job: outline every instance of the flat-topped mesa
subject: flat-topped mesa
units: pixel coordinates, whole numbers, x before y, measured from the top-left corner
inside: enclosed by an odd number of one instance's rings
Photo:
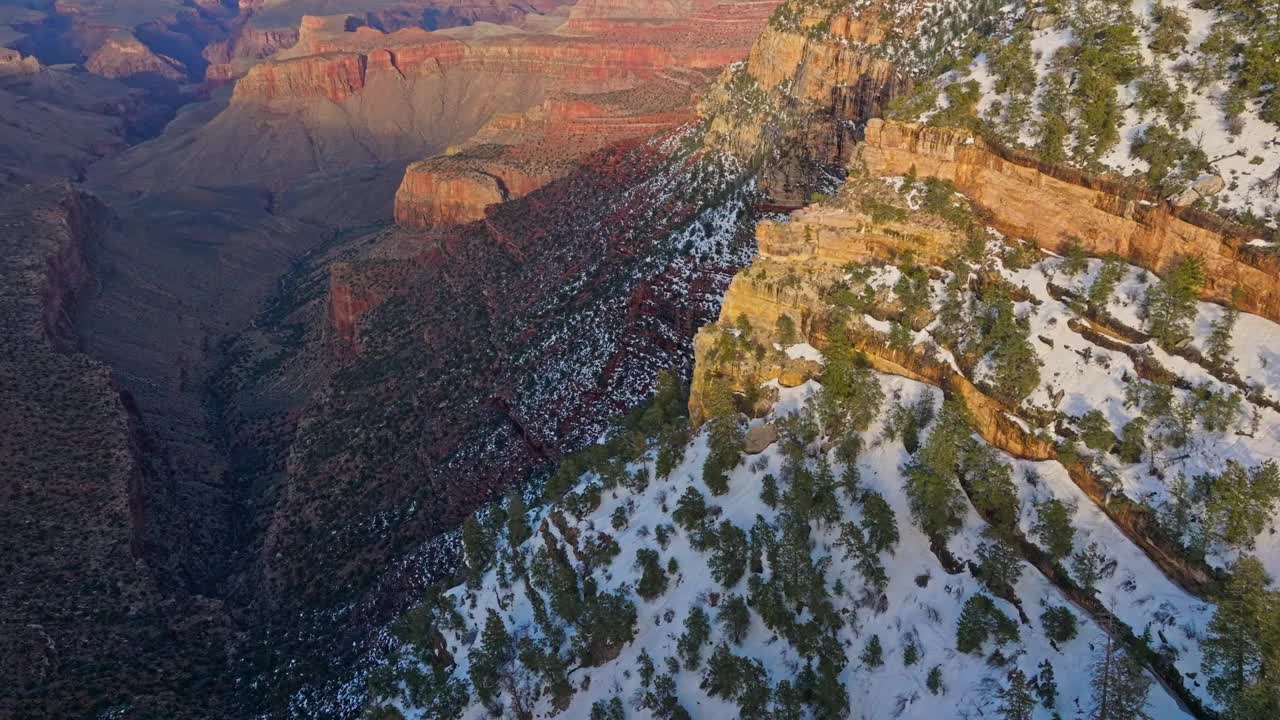
[[[1055,252],[1064,251],[1068,243],[1077,239],[1092,256],[1115,254],[1160,275],[1190,255],[1204,260],[1207,281],[1202,296],[1208,300],[1234,304],[1242,310],[1280,322],[1280,260],[1249,245],[1252,234],[1208,213],[1175,208],[1160,198],[1073,170],[1040,163],[1033,157],[993,146],[968,131],[878,120],[870,121],[857,159],[872,176],[905,175],[913,171],[923,177],[936,177],[952,181],[973,203],[989,212],[988,222],[1007,235],[1024,238]]]
[[[509,182],[518,186],[516,168],[504,166],[505,174],[493,165],[480,160],[444,156],[410,165],[396,194],[394,210],[396,224],[408,228],[425,228],[433,225],[468,222],[483,219],[485,207],[510,200]],[[532,180],[525,185],[536,185]]]

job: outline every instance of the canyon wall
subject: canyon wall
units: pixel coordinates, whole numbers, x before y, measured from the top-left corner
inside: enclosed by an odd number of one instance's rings
[[[1116,186],[1007,156],[968,131],[875,120],[867,125],[866,140],[857,160],[874,176],[906,175],[913,170],[920,176],[947,179],[989,215],[986,221],[1007,235],[1024,238],[1059,253],[1073,240],[1079,240],[1090,255],[1101,256],[1114,253],[1153,272],[1163,273],[1189,255],[1204,260],[1207,282],[1203,292],[1204,299],[1235,304],[1242,310],[1280,321],[1280,259],[1249,246],[1250,235],[1219,220],[1214,228],[1209,217],[1175,209],[1158,199],[1133,192],[1122,195]]]

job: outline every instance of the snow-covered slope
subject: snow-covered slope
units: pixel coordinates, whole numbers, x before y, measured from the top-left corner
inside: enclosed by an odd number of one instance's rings
[[[1265,101],[1238,89],[1241,64],[1250,44],[1262,43],[1242,34],[1238,20],[1213,8],[1224,3],[1183,0],[1120,2],[1041,2],[1034,0],[1007,5],[996,16],[997,31],[970,46],[972,60],[924,85],[920,102],[902,113],[929,118],[952,103],[944,91],[933,105],[927,96],[954,84],[977,83],[976,113],[1003,142],[1044,153],[1055,161],[1152,180],[1173,197],[1204,177],[1203,196],[1188,195],[1185,201],[1260,219],[1275,227],[1275,215],[1280,209],[1280,124],[1264,119]],[[1152,156],[1138,150],[1150,129],[1168,130],[1171,140],[1156,155],[1161,163],[1172,160],[1168,175],[1151,176]],[[1068,157],[1056,157],[1043,146],[1046,131],[1057,120],[1065,121],[1063,144]],[[1086,90],[1087,61],[1081,50],[1102,50],[1107,62],[1095,76],[1108,78]],[[1097,115],[1099,128],[1116,134],[1098,147],[1093,134],[1078,137],[1087,111]],[[1099,32],[1132,27],[1133,37],[1099,48]],[[1056,74],[1064,80],[1060,105],[1052,105],[1052,79]],[[1207,178],[1215,175],[1224,181],[1218,188]],[[1025,48],[1022,56],[1010,46]]]

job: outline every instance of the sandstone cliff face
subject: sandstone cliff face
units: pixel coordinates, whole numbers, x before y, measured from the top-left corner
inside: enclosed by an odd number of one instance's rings
[[[797,28],[769,27],[761,34],[744,66],[731,68],[702,103],[700,112],[709,119],[707,144],[761,166],[762,187],[775,204],[793,208],[802,206],[815,186],[812,181],[817,167],[837,167],[847,162],[863,122],[882,113],[890,101],[911,89],[911,77],[867,48],[884,40],[887,30],[870,10],[855,18],[829,10],[806,8]]]
[[[1247,235],[1211,229],[1193,214],[1177,212],[1157,199],[1127,199],[1103,183],[1003,155],[967,131],[876,120],[869,123],[859,160],[872,175],[905,175],[913,168],[920,176],[949,179],[976,204],[991,213],[990,223],[1006,234],[1030,240],[1049,250],[1061,251],[1072,238],[1078,238],[1091,255],[1103,256],[1112,253],[1159,274],[1189,256],[1201,257],[1205,262],[1207,282],[1203,297],[1219,302],[1235,302],[1242,310],[1275,320],[1280,319],[1280,262],[1273,256],[1265,256],[1250,249]]]

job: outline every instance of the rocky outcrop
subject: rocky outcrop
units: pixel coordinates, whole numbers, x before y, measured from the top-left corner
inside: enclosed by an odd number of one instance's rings
[[[154,52],[131,33],[122,32],[114,34],[93,50],[84,61],[84,67],[95,74],[114,79],[134,79],[176,81],[186,79],[187,69],[177,60]]]
[[[395,220],[404,228],[427,228],[437,224],[468,222],[483,219],[487,207],[523,196],[572,171],[577,160],[598,149],[631,138],[648,136],[692,119],[692,114],[680,106],[688,104],[688,88],[671,82],[657,81],[643,85],[632,94],[560,95],[525,113],[496,116],[470,142],[448,154],[409,165],[395,198]],[[635,108],[627,102],[647,92],[655,95]]]
[[[1042,165],[1018,154],[997,149],[968,131],[875,120],[869,123],[858,160],[873,176],[905,175],[913,170],[921,176],[945,178],[989,214],[988,223],[1008,235],[1028,239],[1047,249],[1062,252],[1069,241],[1077,238],[1091,255],[1104,256],[1113,253],[1153,272],[1163,273],[1186,257],[1195,256],[1204,260],[1207,282],[1202,295],[1205,299],[1237,305],[1241,310],[1280,321],[1280,259],[1257,252],[1248,245],[1251,235],[1209,215],[1175,209],[1156,197],[1069,170]]]
[[[911,90],[911,78],[870,47],[883,41],[889,30],[874,7],[855,16],[819,7],[793,3],[802,13],[795,28],[770,26],[755,43],[745,65],[731,68],[701,105],[702,114],[708,118],[707,144],[761,167],[761,185],[774,204],[790,208],[802,207],[816,186],[817,168],[835,168],[847,162],[865,121],[882,113],[892,99]]]

